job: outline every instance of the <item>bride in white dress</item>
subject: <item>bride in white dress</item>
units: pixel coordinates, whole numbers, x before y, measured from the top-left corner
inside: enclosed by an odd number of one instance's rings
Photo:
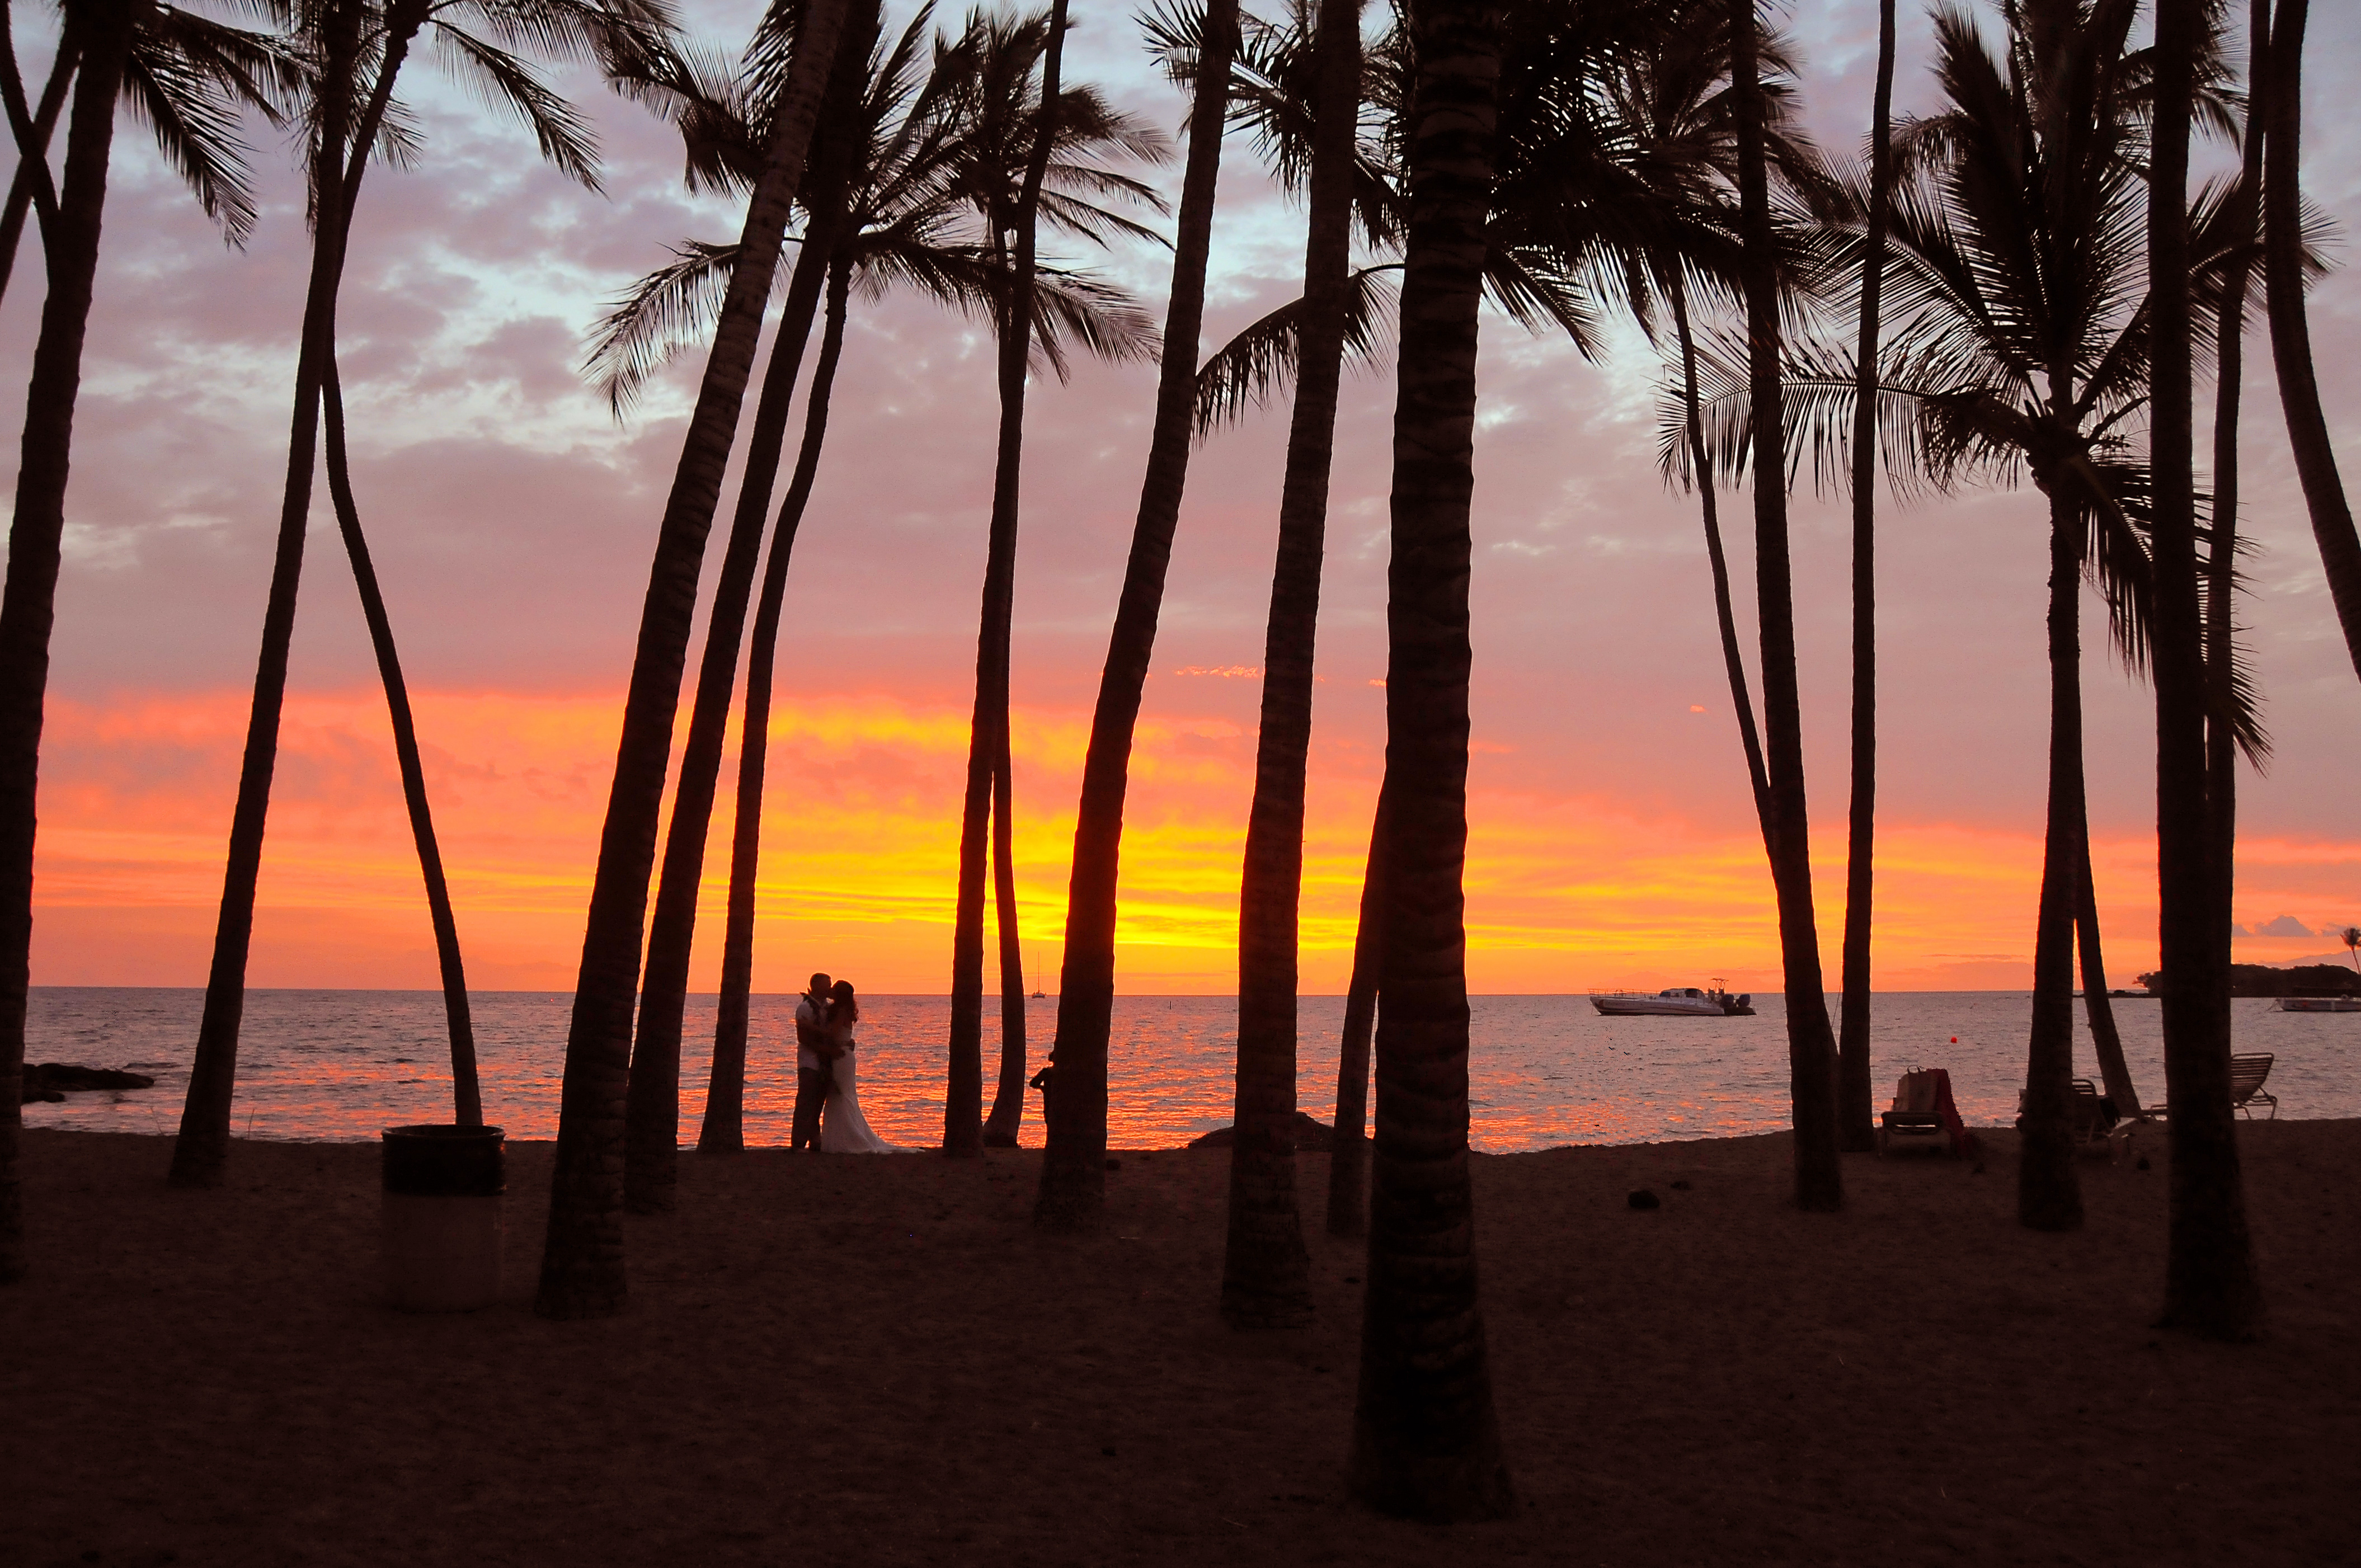
[[[890,1146],[872,1131],[862,1112],[858,1097],[854,1032],[859,1017],[858,1004],[851,983],[840,981],[831,989],[826,1030],[842,1052],[834,1058],[832,1086],[822,1113],[819,1148],[822,1153],[890,1153]]]

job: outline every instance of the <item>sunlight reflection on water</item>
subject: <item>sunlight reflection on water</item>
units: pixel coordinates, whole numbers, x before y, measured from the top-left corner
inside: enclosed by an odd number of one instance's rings
[[[1763,1015],[1748,1018],[1603,1018],[1580,994],[1472,998],[1471,1145],[1487,1151],[1737,1135],[1781,1129],[1788,1117],[1786,1046],[1778,997],[1759,1000]],[[372,1140],[385,1125],[449,1119],[448,1065],[439,992],[254,991],[247,995],[233,1128],[238,1135],[300,1140]],[[32,992],[27,1058],[151,1072],[156,1088],[25,1106],[27,1124],[168,1134],[176,1130],[202,1000],[201,990],[39,988]],[[1235,1003],[1229,997],[1126,997],[1116,1002],[1111,1046],[1110,1142],[1115,1147],[1172,1147],[1230,1120]],[[1949,1067],[1967,1121],[2002,1125],[2013,1117],[2030,1002],[2024,992],[1904,992],[1877,997],[1876,1103],[1885,1104],[1897,1073],[1915,1065]],[[950,1005],[943,996],[864,996],[860,1059],[862,1107],[880,1134],[900,1147],[929,1147],[940,1142],[942,1055]],[[486,1116],[520,1139],[554,1137],[570,997],[562,993],[478,993],[473,1008]],[[2361,1116],[2361,1015],[2279,1014],[2265,1000],[2235,1003],[2236,1048],[2278,1054],[2270,1085],[2290,1117]],[[754,998],[744,1124],[749,1145],[787,1143],[793,1102],[792,996]],[[1333,1113],[1343,999],[1306,996],[1301,1005],[1300,1103],[1323,1121]],[[693,1145],[702,1111],[715,1004],[708,995],[689,1001],[682,1075],[682,1143]],[[2116,1006],[2135,1080],[2147,1098],[2163,1098],[2159,1004],[2141,999]],[[1027,1026],[1038,1065],[1054,1025],[1055,999],[1033,1003]],[[986,1008],[986,1104],[997,1078],[997,1001]],[[2086,1030],[2078,1014],[2077,1074],[2098,1078]],[[1039,1097],[1029,1094],[1022,1141],[1040,1141]]]

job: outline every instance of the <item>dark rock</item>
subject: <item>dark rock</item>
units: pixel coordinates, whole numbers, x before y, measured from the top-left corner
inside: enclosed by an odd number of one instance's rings
[[[1294,1146],[1297,1152],[1331,1152],[1334,1135],[1332,1126],[1299,1111],[1295,1115]],[[1187,1147],[1224,1148],[1232,1146],[1235,1141],[1235,1128],[1226,1126],[1216,1129],[1191,1141]]]
[[[1653,1191],[1645,1189],[1632,1190],[1628,1195],[1627,1201],[1630,1208],[1636,1211],[1653,1211],[1661,1208],[1661,1201]]]
[[[23,1068],[22,1102],[57,1102],[65,1092],[139,1089],[154,1086],[155,1079],[145,1074],[51,1062],[37,1064],[27,1062]]]

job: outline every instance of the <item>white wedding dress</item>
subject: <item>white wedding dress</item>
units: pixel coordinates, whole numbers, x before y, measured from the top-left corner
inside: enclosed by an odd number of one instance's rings
[[[861,1109],[857,1091],[856,1052],[848,1037],[845,1051],[834,1060],[832,1091],[823,1107],[818,1148],[823,1153],[891,1153],[890,1146],[871,1129]]]

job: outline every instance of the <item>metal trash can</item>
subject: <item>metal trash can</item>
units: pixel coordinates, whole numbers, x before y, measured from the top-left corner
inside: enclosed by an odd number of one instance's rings
[[[501,1271],[504,1146],[502,1128],[421,1124],[387,1128],[381,1134],[383,1187],[381,1251],[388,1304],[399,1310],[423,1312],[466,1311],[492,1305],[499,1298]]]

